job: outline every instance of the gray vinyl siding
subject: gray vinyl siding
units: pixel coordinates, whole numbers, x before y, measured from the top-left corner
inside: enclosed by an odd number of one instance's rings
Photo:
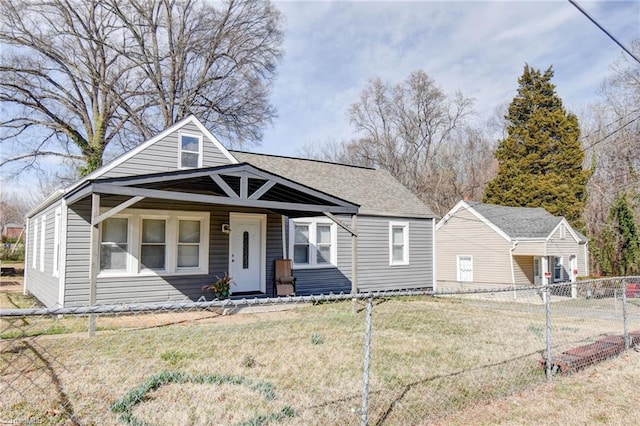
[[[304,269],[294,269],[293,274],[296,278],[295,290],[296,294],[302,296],[309,295],[351,293],[351,271],[352,267],[351,258],[352,247],[351,234],[340,227],[337,227],[337,267]],[[350,225],[351,221],[350,216],[341,216],[338,218],[345,223]],[[286,225],[287,236],[289,231],[289,223],[287,220]],[[288,237],[285,242],[288,246]]]
[[[230,164],[230,160],[218,149],[214,143],[210,140],[192,123],[187,123],[185,126],[168,135],[164,138],[154,143],[145,149],[102,175],[101,178],[108,178],[164,172],[177,170],[179,165],[178,161],[179,151],[179,136],[181,132],[196,135],[202,135],[203,139],[203,167],[211,167]]]
[[[461,209],[437,230],[436,256],[437,262],[437,285],[439,290],[466,288],[477,288],[484,285],[497,284],[512,284],[510,252],[511,245],[508,241],[491,228],[465,209]],[[457,278],[457,258],[461,255],[469,255],[473,257],[473,282],[458,283]]]
[[[358,217],[358,291],[363,292],[401,289],[432,288],[434,275],[433,254],[433,219],[419,219],[376,217]],[[409,265],[390,265],[389,244],[389,222],[407,222],[409,226]]]
[[[412,219],[366,216],[357,216],[357,254],[358,266],[357,283],[359,292],[377,291],[398,289],[433,288],[433,231],[432,219]],[[352,241],[351,234],[338,226],[337,249],[337,267],[328,268],[294,269],[296,280],[296,295],[339,293],[350,293],[352,274]],[[409,265],[389,266],[389,221],[409,223]],[[347,225],[351,224],[351,216],[342,216],[338,218]]]
[[[222,276],[229,268],[229,236],[221,232],[222,223],[229,223],[229,212],[256,213],[267,213],[266,282],[268,295],[272,295],[273,269],[274,260],[282,257],[281,215],[256,209],[240,209],[227,207],[185,203],[172,203],[169,210],[165,202],[144,201],[135,205],[136,209],[196,211],[210,211],[209,268],[209,273],[205,275],[99,277],[97,283],[97,304],[126,303],[149,303],[179,300],[196,300],[203,296],[211,298],[210,293],[204,293],[202,287],[214,281],[216,276]],[[89,290],[90,204],[87,198],[71,207],[68,214],[69,231],[67,245],[69,259],[74,259],[67,264],[67,284],[65,290],[65,305],[71,306],[87,304],[89,300]],[[117,198],[103,201],[102,206],[117,204]]]
[[[56,209],[62,204],[58,202],[47,207],[35,216],[29,218],[29,227],[26,248],[27,258],[25,263],[26,275],[26,285],[27,291],[37,298],[41,303],[48,307],[56,306],[58,302],[60,277],[53,275],[54,259],[55,225]],[[46,217],[45,229],[44,270],[40,269],[41,256],[42,254],[41,247],[42,217]],[[35,230],[37,226],[37,243],[36,264],[34,269],[33,254],[33,249]]]

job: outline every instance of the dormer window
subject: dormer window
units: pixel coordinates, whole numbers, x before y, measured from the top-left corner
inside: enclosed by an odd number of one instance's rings
[[[186,168],[196,168],[202,166],[202,136],[186,134],[180,134],[180,145],[179,168],[183,169]]]

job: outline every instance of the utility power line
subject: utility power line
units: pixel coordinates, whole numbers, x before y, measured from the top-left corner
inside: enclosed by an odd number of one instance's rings
[[[608,31],[599,23],[591,16],[580,6],[573,0],[568,0],[570,4],[571,4],[575,7],[593,23],[612,40],[620,47],[637,62],[640,64],[640,58],[639,58],[625,46],[614,36]]]

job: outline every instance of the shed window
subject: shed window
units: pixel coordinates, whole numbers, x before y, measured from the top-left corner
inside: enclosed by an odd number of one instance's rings
[[[45,255],[46,233],[46,215],[43,215],[41,219],[40,243],[40,260],[39,267],[40,271],[44,272],[45,266]]]

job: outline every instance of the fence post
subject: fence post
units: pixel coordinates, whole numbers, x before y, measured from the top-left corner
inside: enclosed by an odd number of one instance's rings
[[[543,291],[545,307],[546,327],[546,331],[545,335],[546,339],[546,377],[547,381],[551,380],[552,370],[552,329],[551,318],[550,297],[550,293],[548,285],[544,285]]]
[[[630,342],[628,330],[627,306],[626,284],[626,280],[622,278],[622,301],[623,323],[623,334],[624,340],[625,350],[628,350],[630,346]]]
[[[363,394],[362,399],[361,420],[360,425],[366,426],[368,421],[368,408],[369,386],[369,377],[371,340],[372,330],[372,317],[373,297],[369,297],[367,301],[365,320],[365,331],[364,354],[363,381]]]

